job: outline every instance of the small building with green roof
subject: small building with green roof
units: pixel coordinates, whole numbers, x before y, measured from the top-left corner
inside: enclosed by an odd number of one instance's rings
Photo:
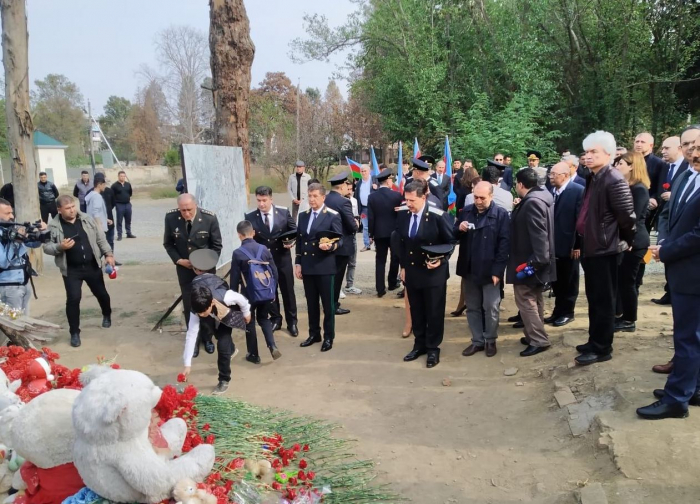
[[[66,160],[65,153],[68,146],[63,144],[56,139],[38,130],[34,132],[33,141],[35,147],[38,169],[47,173],[48,179],[54,183],[58,188],[68,184]]]

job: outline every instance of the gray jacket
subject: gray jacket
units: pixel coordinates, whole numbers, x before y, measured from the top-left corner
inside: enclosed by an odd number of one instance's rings
[[[55,264],[60,269],[62,276],[67,276],[67,260],[64,251],[59,247],[64,238],[63,231],[60,220],[60,215],[56,215],[50,222],[48,226],[50,234],[50,240],[43,245],[43,252],[49,255],[55,256]],[[81,222],[96,259],[99,259],[104,256],[112,255],[112,251],[106,239],[104,232],[97,225],[94,219],[82,212],[78,212],[77,217]]]

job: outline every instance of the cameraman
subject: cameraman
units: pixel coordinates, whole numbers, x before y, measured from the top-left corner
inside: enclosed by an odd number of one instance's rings
[[[2,239],[0,239],[0,301],[16,309],[22,309],[25,315],[29,315],[29,305],[31,293],[28,284],[33,271],[28,256],[28,248],[38,248],[42,242],[47,241],[49,237],[47,225],[42,221],[39,229],[41,233],[38,241],[23,242],[22,236],[26,236],[27,230],[19,225],[17,229],[19,236],[15,239],[6,238],[12,227],[2,226]],[[8,201],[0,198],[0,223],[11,223],[15,221],[12,207]]]

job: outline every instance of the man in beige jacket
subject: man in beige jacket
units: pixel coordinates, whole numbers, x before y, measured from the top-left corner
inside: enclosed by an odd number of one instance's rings
[[[290,175],[287,186],[288,192],[292,200],[292,217],[296,222],[300,207],[308,208],[308,181],[310,180],[310,176],[305,173],[305,164],[302,160],[296,161],[295,172]]]

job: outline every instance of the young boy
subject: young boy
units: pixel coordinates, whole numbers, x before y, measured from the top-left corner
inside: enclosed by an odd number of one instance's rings
[[[251,320],[250,304],[244,296],[229,289],[225,281],[213,274],[205,272],[214,268],[218,259],[216,252],[202,248],[190,254],[190,261],[198,275],[193,282],[191,294],[191,313],[188,326],[183,359],[185,367],[183,373],[187,378],[191,370],[191,362],[200,328],[200,323],[209,326],[217,340],[218,357],[217,361],[218,375],[218,383],[212,394],[217,395],[225,393],[231,379],[231,361],[236,351],[231,335],[233,327],[243,329]]]
[[[231,288],[235,291],[240,290],[250,299],[252,285],[245,285],[241,279],[247,279],[250,267],[249,261],[257,257],[258,253],[262,249],[260,260],[269,264],[276,284],[278,280],[278,273],[271,253],[267,247],[258,243],[253,239],[255,232],[251,222],[244,220],[237,225],[238,236],[241,241],[241,246],[233,252],[231,267]],[[281,353],[276,347],[269,313],[274,297],[269,301],[251,305],[251,318],[246,327],[246,339],[247,351],[246,360],[257,365],[261,362],[258,349],[255,321],[260,325],[267,345],[274,360],[281,358]]]

